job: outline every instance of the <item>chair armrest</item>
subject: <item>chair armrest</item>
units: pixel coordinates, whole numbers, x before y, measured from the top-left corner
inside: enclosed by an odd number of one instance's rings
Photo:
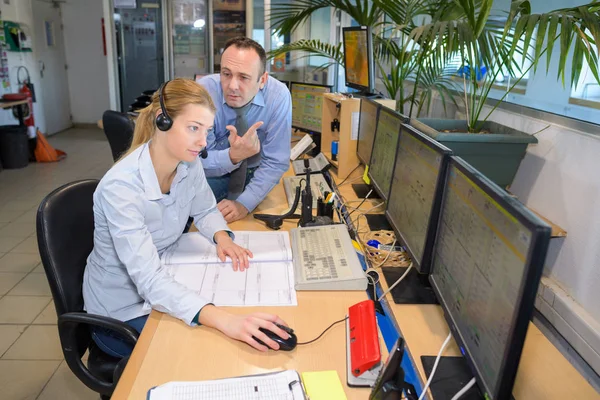
[[[133,344],[136,344],[140,334],[131,326],[119,320],[113,318],[82,312],[69,312],[59,316],[58,321],[59,330],[67,325],[78,325],[82,324],[96,326],[111,330],[121,335],[124,339]]]
[[[108,382],[92,374],[88,368],[84,365],[81,358],[92,339],[87,331],[83,337],[82,329],[86,330],[88,326],[96,326],[109,329],[119,334],[127,341],[136,344],[139,334],[134,328],[121,321],[113,318],[81,312],[70,312],[58,316],[58,328],[63,352],[66,362],[73,373],[88,387],[98,393],[110,396],[115,388],[117,381]],[[124,369],[125,360],[120,368]]]

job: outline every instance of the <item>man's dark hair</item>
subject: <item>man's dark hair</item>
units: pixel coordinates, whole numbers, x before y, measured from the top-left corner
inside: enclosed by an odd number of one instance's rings
[[[226,43],[223,50],[223,54],[227,48],[233,46],[239,49],[254,49],[259,56],[261,64],[261,68],[260,72],[259,77],[263,75],[266,70],[266,54],[264,48],[257,42],[249,38],[245,37],[237,37],[229,39]]]

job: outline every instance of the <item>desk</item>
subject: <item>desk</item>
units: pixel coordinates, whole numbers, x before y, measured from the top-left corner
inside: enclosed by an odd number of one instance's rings
[[[4,102],[4,101],[0,102],[0,108],[4,109],[13,108],[11,107],[17,107],[17,116],[18,116],[19,123],[22,127],[23,126],[25,125],[24,120],[24,116],[22,107],[18,107],[16,106],[22,106],[20,105],[28,104],[28,100],[26,98],[25,100],[11,101]]]
[[[516,400],[541,399],[545,400],[556,399],[600,399],[600,395],[594,389],[550,342],[534,324],[530,322],[513,389],[513,395]],[[436,356],[449,332],[449,328],[444,317],[442,308],[438,305],[409,305],[395,304],[391,294],[387,294],[384,307],[392,313],[390,317],[404,339],[409,351],[412,364],[418,375],[423,386],[427,380],[421,361],[421,356]],[[460,356],[461,354],[455,341],[452,339],[442,355],[447,356]],[[388,285],[381,273],[381,289],[388,290]]]
[[[367,388],[349,388],[346,384],[346,345],[344,324],[340,323],[331,329],[319,340],[308,345],[297,347],[293,352],[258,352],[246,344],[229,338],[216,330],[203,327],[190,328],[181,321],[159,312],[152,312],[117,387],[111,399],[144,399],[149,388],[174,380],[203,380],[253,374],[283,369],[294,369],[300,372],[328,370],[336,370],[349,400],[366,399],[371,390]],[[346,315],[350,306],[367,298],[365,292],[314,292],[298,291],[298,307],[272,307],[240,308],[228,307],[228,311],[241,314],[257,311],[279,314],[295,331],[299,341],[307,341],[315,338],[334,321],[341,319]],[[279,184],[258,207],[256,212],[269,213],[281,213],[287,209],[283,185]],[[229,225],[234,230],[266,230],[264,223],[249,217]],[[283,230],[289,230],[297,225],[297,221],[285,221]],[[290,167],[286,175],[293,175]],[[348,194],[353,190],[347,185]]]
[[[534,324],[530,322],[513,390],[513,395],[517,400],[524,399],[599,399],[600,396],[538,329]],[[420,359],[421,355],[436,356],[450,329],[444,318],[442,308],[437,305],[402,305],[394,304],[391,295],[387,294],[386,300],[392,313],[392,318],[396,323],[408,346],[411,358],[420,378],[423,383],[427,380]],[[459,356],[460,352],[453,338],[444,352],[443,356]],[[381,286],[388,289],[384,278]]]
[[[295,369],[299,371],[337,370],[348,399],[368,399],[369,389],[348,388],[345,382],[345,331],[342,324],[337,325],[315,343],[299,347],[291,353],[277,352],[259,353],[245,344],[231,339],[212,329],[192,328],[169,316],[153,310],[115,392],[112,399],[144,399],[148,388],[173,380],[201,380],[251,374],[281,369]],[[600,396],[568,362],[534,325],[530,324],[513,392],[516,399],[598,399]],[[421,355],[436,355],[449,330],[439,305],[396,305],[389,294],[385,300],[393,323],[404,338],[415,369],[423,384],[426,380],[420,359]],[[331,323],[346,314],[349,306],[366,298],[364,292],[298,292],[298,307],[260,308],[260,311],[277,313],[295,329],[300,342],[312,339]],[[259,206],[256,212],[281,213],[287,209],[283,187],[280,183]],[[249,217],[230,225],[233,230],[265,230],[264,224]],[[351,186],[347,184],[339,188],[346,199],[355,199]],[[452,340],[443,355],[460,355],[456,343]],[[240,313],[253,312],[254,308],[228,308],[231,312]],[[364,210],[371,208],[377,200],[368,200],[360,207]],[[297,221],[285,221],[283,227],[286,231],[294,227]],[[382,289],[388,288],[382,278]],[[360,176],[358,171],[352,176]]]

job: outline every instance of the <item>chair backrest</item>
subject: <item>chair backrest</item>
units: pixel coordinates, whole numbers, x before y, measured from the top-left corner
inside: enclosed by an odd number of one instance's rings
[[[67,184],[55,190],[45,197],[38,208],[36,221],[38,245],[41,259],[48,279],[58,316],[68,312],[78,312],[83,310],[82,281],[87,259],[93,248],[94,217],[93,210],[93,194],[99,182],[98,180],[82,180]]]
[[[114,161],[115,161],[124,153],[129,149],[133,138],[134,127],[133,123],[126,114],[111,110],[108,110],[104,112],[102,119],[103,128],[109,142]]]

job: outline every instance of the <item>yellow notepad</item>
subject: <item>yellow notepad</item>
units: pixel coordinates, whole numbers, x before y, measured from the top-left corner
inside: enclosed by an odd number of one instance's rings
[[[306,372],[302,373],[302,380],[307,393],[311,400],[345,400],[347,399],[340,380],[336,371],[319,371],[315,372]]]

